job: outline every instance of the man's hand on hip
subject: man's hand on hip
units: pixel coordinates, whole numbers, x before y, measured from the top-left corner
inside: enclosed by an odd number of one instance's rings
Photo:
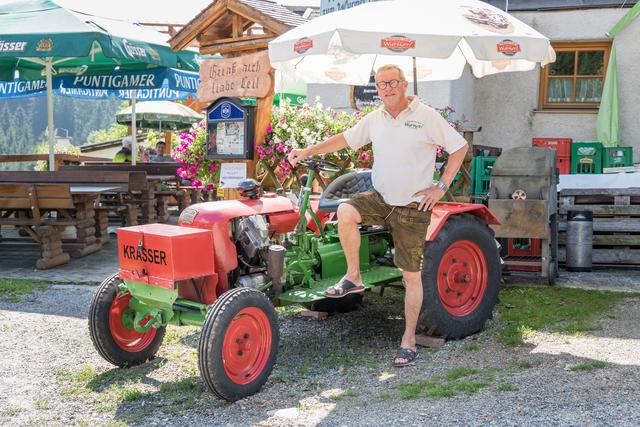
[[[413,195],[414,197],[418,196],[422,196],[422,200],[420,201],[418,209],[423,211],[427,211],[431,210],[440,199],[444,196],[445,192],[441,189],[437,187],[433,186],[417,192]]]
[[[305,159],[310,156],[309,149],[293,149],[289,154],[287,158],[290,164],[294,167],[301,161]]]

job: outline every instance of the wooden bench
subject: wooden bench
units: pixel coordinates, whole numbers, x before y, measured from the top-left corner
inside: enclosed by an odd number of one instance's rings
[[[39,184],[17,183],[0,183],[0,225],[18,226],[28,234],[40,247],[42,257],[35,262],[38,269],[46,269],[68,263],[71,255],[63,251],[61,235],[66,226],[77,225],[77,220],[72,217],[70,213],[75,207],[72,195],[68,184]]]
[[[81,166],[75,166],[67,167],[64,169],[77,170],[109,171],[118,170],[145,172],[150,185],[149,192],[146,198],[150,203],[154,203],[156,208],[156,219],[162,222],[167,222],[169,215],[168,209],[171,199],[174,199],[179,211],[198,201],[200,194],[199,190],[195,190],[191,187],[186,187],[181,185],[181,179],[177,174],[178,164],[169,162],[165,163],[139,163],[133,166],[129,163],[103,162],[90,161],[85,163]],[[159,184],[165,184],[167,188],[158,189],[154,188]],[[155,199],[155,203],[150,201]]]
[[[102,192],[99,198],[79,195],[75,196],[76,211],[74,216],[80,221],[77,226],[78,243],[89,245],[96,242],[102,244],[110,239],[107,231],[109,214],[113,213],[118,216],[123,225],[137,225],[137,209],[145,205],[142,195],[148,188],[145,171],[102,171],[98,173],[94,171],[71,169],[79,166],[62,166],[61,171],[54,172],[6,171],[0,172],[0,182],[9,183],[55,183],[72,185],[76,187],[88,187],[95,186],[112,188],[108,191]],[[82,255],[77,251],[73,251],[72,255]]]

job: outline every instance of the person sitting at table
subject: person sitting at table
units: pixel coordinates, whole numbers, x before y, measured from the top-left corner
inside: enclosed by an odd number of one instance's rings
[[[132,162],[132,154],[131,147],[133,140],[133,136],[129,135],[122,139],[122,147],[114,156],[112,162]]]
[[[166,143],[161,140],[157,142],[155,147],[156,153],[155,155],[151,156],[151,162],[174,162],[174,159],[167,153],[166,155]]]

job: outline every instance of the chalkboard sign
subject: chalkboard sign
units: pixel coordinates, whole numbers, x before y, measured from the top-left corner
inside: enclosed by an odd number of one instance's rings
[[[351,86],[351,104],[353,109],[361,110],[365,107],[371,105],[380,103],[381,99],[379,98],[375,84],[375,75],[372,74],[370,80],[368,84],[364,86]]]

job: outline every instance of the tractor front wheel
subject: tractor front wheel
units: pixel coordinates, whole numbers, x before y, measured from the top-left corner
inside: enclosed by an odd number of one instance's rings
[[[277,315],[273,306],[265,294],[251,288],[236,288],[226,292],[217,300],[209,311],[204,322],[198,350],[198,357],[200,373],[208,389],[220,398],[230,401],[235,401],[258,392],[266,382],[272,370],[277,358],[279,338]]]
[[[501,274],[500,258],[493,232],[483,220],[470,214],[460,214],[449,218],[434,240],[425,244],[422,275],[423,291],[423,302],[418,329],[430,335],[436,335],[454,339],[458,339],[480,331],[491,314],[498,298]]]
[[[130,294],[123,294],[118,287],[121,281],[116,274],[104,280],[99,287],[91,303],[89,314],[89,331],[94,346],[103,358],[116,366],[125,367],[137,365],[154,358],[162,342],[165,332],[165,327],[158,328],[154,327],[143,333],[127,328],[122,321],[123,316],[129,308]]]

